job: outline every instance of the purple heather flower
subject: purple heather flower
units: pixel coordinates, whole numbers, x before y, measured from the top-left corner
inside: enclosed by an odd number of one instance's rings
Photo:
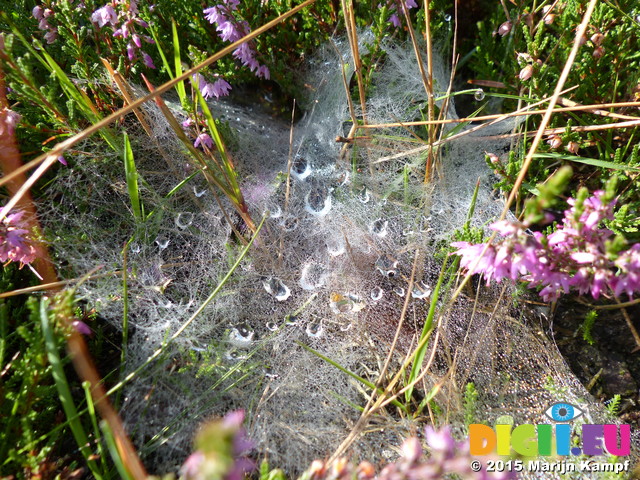
[[[38,5],[33,8],[32,13],[35,19],[40,20],[42,19],[44,15],[44,11],[42,7]]]
[[[154,69],[156,68],[151,57],[145,52],[142,52],[143,63],[149,68]]]
[[[267,80],[270,78],[270,72],[268,68],[264,65],[260,65],[257,70],[256,72],[256,76]]]
[[[219,24],[217,28],[220,37],[225,41],[234,42],[238,40],[244,36],[239,30],[237,24],[232,21],[227,20]]]
[[[117,21],[117,15],[112,5],[111,4],[107,4],[93,12],[91,19],[94,23],[97,23],[100,28],[108,24],[115,26]]]
[[[207,146],[208,148],[212,148],[213,146],[213,141],[210,136],[206,133],[202,133],[200,134],[199,134],[194,142],[194,147],[198,148],[201,144]]]
[[[226,17],[221,13],[218,6],[214,6],[206,9],[204,9],[205,19],[212,24],[219,24],[226,21]]]
[[[58,34],[57,28],[53,27],[55,28],[51,28],[44,36],[45,41],[46,39],[47,44],[51,44],[54,43],[57,38],[57,34]]]
[[[68,166],[68,164],[64,156],[61,155],[57,157],[58,162],[59,162],[65,166]]]
[[[201,92],[204,98],[209,98],[214,95],[217,98],[228,95],[229,91],[231,90],[231,86],[224,79],[220,78],[213,83],[209,83],[205,82],[204,86],[201,88]]]
[[[135,46],[130,43],[128,43],[127,46],[127,54],[129,61],[133,61],[135,57]]]

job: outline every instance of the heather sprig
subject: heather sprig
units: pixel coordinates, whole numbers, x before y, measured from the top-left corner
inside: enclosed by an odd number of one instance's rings
[[[481,274],[489,284],[493,280],[499,282],[504,278],[526,281],[531,288],[541,288],[539,294],[546,301],[553,301],[572,290],[582,295],[589,293],[595,300],[601,296],[616,297],[625,292],[630,298],[640,290],[640,244],[635,244],[624,251],[625,243],[621,237],[615,237],[612,231],[604,226],[604,222],[613,220],[616,200],[607,192],[600,190],[589,196],[587,189],[582,189],[575,199],[568,199],[569,208],[565,211],[561,224],[551,233],[532,232],[528,229],[532,224],[530,216],[522,222],[505,220],[494,223],[489,227],[500,234],[501,239],[492,243],[472,244],[468,242],[455,242],[451,245],[457,248],[456,254],[461,256],[461,266],[466,269],[468,274]]]
[[[34,245],[34,240],[30,231],[26,228],[23,220],[24,212],[16,212],[6,215],[0,224],[0,263],[7,264],[11,262],[18,262],[21,269],[24,265],[28,265],[36,259],[37,250]]]
[[[216,25],[216,29],[220,38],[225,41],[231,42],[235,42],[241,39],[250,33],[251,29],[247,21],[238,17],[239,0],[223,0],[220,4],[204,9],[205,18],[212,24]],[[233,51],[233,56],[238,60],[259,78],[269,79],[270,75],[269,68],[257,61],[257,53],[251,42],[245,42]]]

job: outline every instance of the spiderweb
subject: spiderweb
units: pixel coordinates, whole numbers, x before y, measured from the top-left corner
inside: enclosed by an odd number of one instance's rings
[[[255,245],[220,294],[164,353],[123,388],[121,413],[133,439],[155,474],[177,469],[191,451],[194,432],[202,421],[238,408],[246,409],[250,434],[273,465],[294,473],[304,470],[313,459],[327,457],[353,426],[371,391],[300,345],[307,345],[354,373],[375,383],[395,334],[414,262],[417,257],[415,284],[391,366],[396,369],[417,341],[429,308],[430,295],[440,272],[439,249],[465,221],[477,181],[480,185],[472,225],[482,228],[498,216],[504,205],[492,191],[493,179],[484,162],[484,150],[503,155],[512,145],[502,134],[512,131],[515,122],[507,120],[441,145],[437,180],[423,184],[425,148],[415,137],[418,128],[397,127],[356,144],[345,157],[334,138],[345,135],[351,126],[341,67],[348,58],[348,43],[337,40],[309,62],[309,83],[314,89],[305,117],[295,126],[288,197],[289,127],[259,111],[222,102],[212,103],[213,114],[235,130],[231,148],[252,218],[269,215]],[[155,211],[146,222],[137,222],[131,210],[121,159],[93,141],[79,147],[74,167],[61,171],[49,188],[55,203],[42,206],[60,271],[71,279],[103,264],[106,272],[124,269],[123,246],[132,238],[126,249],[129,336],[124,374],[134,371],[188,319],[221,280],[241,250],[220,207],[240,225],[227,200],[217,201],[199,173],[174,193],[174,188],[195,170],[160,111],[150,103],[143,108],[154,134],[150,139],[132,118],[125,119],[140,176],[141,196],[146,212]],[[603,407],[593,400],[568,368],[548,335],[546,318],[514,299],[512,286],[471,286],[439,318],[437,352],[420,389],[422,396],[437,384],[439,392],[434,398],[439,421],[453,424],[461,432],[464,419],[462,396],[466,383],[473,382],[478,392],[478,420],[490,423],[507,414],[517,423],[544,423],[546,406],[560,400],[576,404],[585,411],[586,423],[607,423]],[[411,47],[389,43],[383,46],[387,57],[366,104],[369,123],[417,120],[427,101]],[[393,459],[403,437],[420,429],[420,422],[411,421],[390,410],[375,417],[351,449],[351,457],[379,461]],[[91,279],[79,286],[78,295],[106,321],[122,329],[124,311],[122,274]],[[433,56],[435,91],[445,93],[449,77],[445,62]],[[177,116],[181,115],[177,102],[165,99]],[[447,116],[455,119],[455,105],[450,101]],[[444,306],[449,294],[445,292],[439,305]]]

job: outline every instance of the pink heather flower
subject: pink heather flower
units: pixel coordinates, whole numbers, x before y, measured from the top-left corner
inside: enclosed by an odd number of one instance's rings
[[[34,7],[32,11],[32,14],[36,20],[40,20],[42,19],[44,15],[44,11],[42,7],[38,5]]]
[[[502,38],[510,32],[512,28],[512,23],[509,21],[507,21],[500,25],[497,32]]]
[[[267,80],[270,78],[270,72],[268,68],[264,65],[260,65],[262,66],[259,66],[256,72],[256,76]]]
[[[405,3],[408,8],[417,8],[418,6],[415,0],[405,0]]]
[[[211,149],[213,146],[213,141],[210,136],[206,133],[203,133],[199,134],[194,142],[194,147],[198,148],[201,144],[206,146]]]
[[[154,69],[156,68],[151,57],[145,52],[142,52],[143,63],[149,68]]]
[[[51,44],[54,43],[57,37],[58,32],[56,27],[52,28],[44,35],[44,39],[46,40],[47,44]]]
[[[521,81],[525,81],[529,80],[532,76],[533,72],[533,66],[531,65],[526,65],[525,67],[521,69],[518,76]]]
[[[22,116],[16,112],[4,107],[0,112],[0,135],[13,135],[16,126],[20,121]]]
[[[227,96],[231,90],[231,86],[224,78],[220,78],[211,84],[211,92],[216,98],[223,97]]]
[[[108,24],[114,26],[116,25],[117,19],[117,15],[112,5],[111,4],[107,4],[102,7],[98,9],[92,14],[91,18],[92,22],[97,23],[100,28]]]
[[[68,164],[64,156],[61,155],[57,157],[58,162],[59,162],[65,166],[68,166]]]
[[[244,36],[238,29],[237,25],[231,21],[224,21],[218,25],[217,29],[221,38],[226,41],[233,42],[237,41]]]
[[[44,17],[42,17],[39,22],[38,27],[41,30],[47,30],[51,28],[46,18]]]
[[[141,38],[138,34],[133,34],[132,37],[133,43],[139,48],[141,48],[142,45]]]
[[[215,6],[205,9],[204,8],[205,19],[212,24],[219,24],[226,21],[226,17],[220,12],[219,7]]]
[[[135,49],[133,44],[129,43],[127,45],[127,54],[129,61],[133,61],[135,57]]]
[[[249,67],[252,72],[258,69],[259,65],[258,61],[254,57],[255,52],[247,43],[243,43],[233,52],[233,56],[239,59],[244,65]]]

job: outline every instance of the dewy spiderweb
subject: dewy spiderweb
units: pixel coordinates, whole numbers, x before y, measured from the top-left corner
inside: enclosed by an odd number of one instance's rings
[[[415,342],[426,316],[430,294],[441,268],[434,256],[441,242],[464,223],[477,179],[481,183],[472,224],[482,227],[498,216],[504,204],[491,194],[492,179],[485,165],[482,152],[505,153],[510,144],[498,135],[512,130],[514,123],[506,121],[442,145],[438,180],[424,186],[424,150],[406,154],[420,146],[405,128],[396,128],[357,148],[353,165],[342,158],[335,137],[347,134],[350,124],[341,68],[348,58],[348,43],[339,40],[311,60],[309,82],[316,90],[306,117],[295,126],[290,197],[285,199],[289,127],[261,113],[221,102],[212,105],[215,115],[237,131],[232,146],[245,197],[255,220],[270,214],[252,250],[220,294],[160,358],[125,386],[121,412],[135,443],[157,473],[175,470],[189,453],[197,424],[235,408],[247,409],[250,434],[271,464],[295,473],[305,469],[314,458],[326,458],[349,431],[369,393],[361,384],[299,346],[305,343],[354,373],[375,382],[396,330],[415,254],[419,250],[414,288],[392,367],[397,367]],[[73,169],[63,170],[50,187],[56,204],[43,207],[55,237],[51,240],[60,271],[72,278],[100,265],[115,272],[123,267],[122,246],[133,235],[127,254],[130,329],[125,374],[134,370],[189,318],[225,274],[240,251],[221,210],[199,174],[171,197],[166,195],[194,169],[161,113],[150,103],[144,109],[155,133],[151,139],[131,121],[129,131],[141,179],[141,196],[147,212],[155,210],[149,221],[136,224],[131,211],[120,158],[79,154]],[[441,390],[434,400],[442,411],[440,419],[463,430],[462,393],[467,382],[474,382],[479,394],[478,409],[487,423],[508,414],[518,423],[542,423],[547,406],[560,398],[585,410],[585,422],[606,423],[603,412],[567,368],[555,345],[545,337],[545,322],[513,305],[512,287],[483,288],[476,304],[472,292],[456,301],[441,321],[438,352],[423,385],[428,389],[440,382]],[[410,46],[387,44],[385,63],[366,106],[369,122],[413,121],[427,100]],[[378,416],[353,446],[353,459],[384,460],[393,459],[401,438],[416,430],[416,425],[390,414]],[[79,297],[115,327],[121,329],[123,312],[121,275],[92,280],[79,286]],[[436,91],[445,92],[449,75],[443,62],[433,58]],[[88,143],[77,151],[98,150]],[[456,117],[452,101],[447,116]],[[180,109],[167,98],[178,117]],[[222,199],[228,213],[233,209]]]

